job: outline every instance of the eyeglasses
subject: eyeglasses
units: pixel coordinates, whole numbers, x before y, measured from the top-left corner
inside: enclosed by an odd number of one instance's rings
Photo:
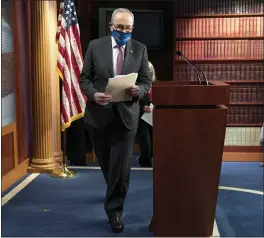
[[[110,25],[114,26],[114,28],[118,31],[124,31],[128,33],[133,32],[131,31],[135,28],[134,27],[133,25],[125,25],[127,26],[120,24],[116,24],[110,23]]]

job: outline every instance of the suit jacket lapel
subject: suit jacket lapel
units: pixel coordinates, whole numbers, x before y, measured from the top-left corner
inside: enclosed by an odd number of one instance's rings
[[[127,74],[127,72],[129,68],[129,64],[131,63],[133,51],[132,49],[131,40],[127,43],[127,44],[125,48],[125,56],[123,69],[122,74]]]
[[[104,55],[103,58],[105,58],[106,64],[107,69],[110,75],[110,77],[114,77],[113,66],[113,56],[112,43],[111,36],[109,36],[106,41],[105,48],[103,51],[104,51]]]

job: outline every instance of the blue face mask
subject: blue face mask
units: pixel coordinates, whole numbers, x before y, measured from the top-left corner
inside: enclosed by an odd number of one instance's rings
[[[116,42],[119,47],[121,47],[127,43],[131,38],[131,33],[127,33],[114,30],[112,31],[112,35]]]

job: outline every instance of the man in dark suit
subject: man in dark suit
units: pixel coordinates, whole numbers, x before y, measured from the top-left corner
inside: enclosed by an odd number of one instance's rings
[[[111,227],[114,232],[121,232],[125,229],[121,217],[123,210],[123,206],[129,185],[129,179],[134,142],[138,124],[139,112],[139,99],[143,97],[148,91],[150,87],[150,80],[147,51],[145,46],[131,38],[134,21],[134,16],[129,10],[120,8],[113,12],[110,25],[111,35],[91,41],[86,52],[83,69],[80,78],[81,89],[88,98],[85,117],[85,121],[94,128],[93,133],[93,137],[96,156],[101,167],[107,186],[105,201],[105,210],[108,217]],[[111,103],[111,96],[104,93],[109,79],[117,75],[124,75],[135,72],[139,74],[135,86],[126,89],[126,93],[132,97],[131,101]]]

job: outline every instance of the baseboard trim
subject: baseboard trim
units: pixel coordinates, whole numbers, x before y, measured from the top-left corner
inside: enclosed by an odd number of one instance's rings
[[[11,186],[18,180],[24,176],[25,175],[26,175],[29,164],[29,159],[27,159],[21,163],[15,168],[10,171],[5,175],[2,178],[2,187],[1,191],[3,192]]]
[[[224,151],[227,151],[223,153],[223,157],[222,161],[227,162],[263,162],[264,160],[264,153],[260,152],[260,147],[258,146],[252,146],[252,148],[246,145],[244,150],[242,146],[237,146],[239,147],[225,147]],[[136,144],[134,146],[134,152],[140,153],[139,145],[137,144]],[[243,151],[238,151],[241,150]]]
[[[263,153],[249,152],[250,153],[242,152],[224,152],[223,155],[223,160],[221,161],[228,162],[263,162],[264,155]]]

